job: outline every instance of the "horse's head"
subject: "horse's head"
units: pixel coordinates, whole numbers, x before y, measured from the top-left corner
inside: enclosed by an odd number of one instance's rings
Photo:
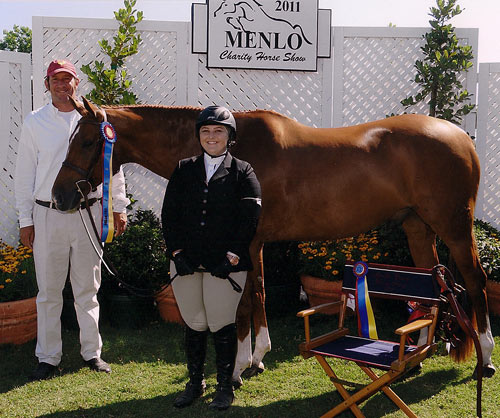
[[[102,174],[97,164],[100,159],[103,140],[100,134],[100,125],[104,120],[104,112],[83,97],[83,105],[71,98],[71,102],[75,108],[82,116],[78,123],[69,140],[70,142],[66,158],[57,176],[52,189],[52,198],[58,210],[65,211],[75,209],[81,200],[82,196],[78,189],[86,195],[102,181]]]

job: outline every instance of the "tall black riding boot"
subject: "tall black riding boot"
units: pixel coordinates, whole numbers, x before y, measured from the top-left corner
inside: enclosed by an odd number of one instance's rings
[[[208,331],[199,332],[194,330],[187,326],[186,325],[185,336],[185,349],[187,360],[187,365],[189,377],[189,381],[186,385],[185,390],[175,399],[174,404],[175,407],[182,408],[191,405],[195,399],[199,398],[204,393],[206,385],[204,378],[204,367],[206,352]]]
[[[229,324],[213,334],[216,354],[217,381],[218,383],[215,398],[209,405],[210,408],[221,410],[225,410],[229,408],[234,399],[234,395],[232,383],[232,375],[234,370],[237,351],[237,333],[235,324]]]

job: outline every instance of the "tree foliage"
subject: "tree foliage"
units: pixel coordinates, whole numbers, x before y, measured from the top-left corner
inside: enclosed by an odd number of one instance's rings
[[[415,66],[417,73],[414,81],[422,86],[420,90],[414,97],[410,96],[400,102],[407,108],[425,100],[430,96],[429,105],[429,114],[458,124],[461,122],[462,116],[466,115],[474,109],[475,105],[470,104],[471,94],[466,90],[459,79],[461,72],[467,72],[472,66],[473,53],[470,45],[460,45],[453,26],[446,22],[463,11],[457,3],[457,0],[436,0],[437,7],[431,7],[429,15],[433,17],[429,22],[432,29],[423,36],[426,42],[422,49],[425,59],[416,61]]]
[[[87,75],[89,81],[93,83],[95,87],[86,97],[90,100],[99,105],[126,104],[132,104],[137,103],[137,96],[130,91],[132,81],[128,79],[128,75],[125,66],[125,59],[137,53],[139,44],[141,43],[141,36],[136,31],[136,26],[143,18],[143,12],[133,9],[137,0],[124,0],[124,8],[119,9],[118,12],[114,12],[115,18],[120,24],[118,31],[111,43],[104,39],[99,42],[101,49],[110,59],[109,69],[103,61],[96,61],[81,67],[82,72]]]
[[[3,29],[3,38],[0,42],[0,50],[4,50],[20,52],[31,53],[32,49],[32,32],[29,27],[14,25],[12,30],[10,31]]]

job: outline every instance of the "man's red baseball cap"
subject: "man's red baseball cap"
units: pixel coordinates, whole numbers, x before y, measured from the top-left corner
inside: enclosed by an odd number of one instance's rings
[[[46,73],[47,78],[61,72],[66,72],[72,75],[73,77],[78,78],[76,72],[76,70],[74,66],[71,62],[64,60],[53,60],[49,65],[47,71],[47,75]]]

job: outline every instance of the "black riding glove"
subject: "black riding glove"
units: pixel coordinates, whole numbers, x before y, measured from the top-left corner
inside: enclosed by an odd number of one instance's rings
[[[173,257],[173,262],[174,262],[177,273],[180,276],[190,275],[195,272],[194,268],[190,265],[186,257],[185,257],[180,253],[179,253]]]
[[[233,270],[233,267],[230,262],[227,258],[224,258],[224,261],[218,265],[211,271],[211,275],[222,279],[226,279]]]

